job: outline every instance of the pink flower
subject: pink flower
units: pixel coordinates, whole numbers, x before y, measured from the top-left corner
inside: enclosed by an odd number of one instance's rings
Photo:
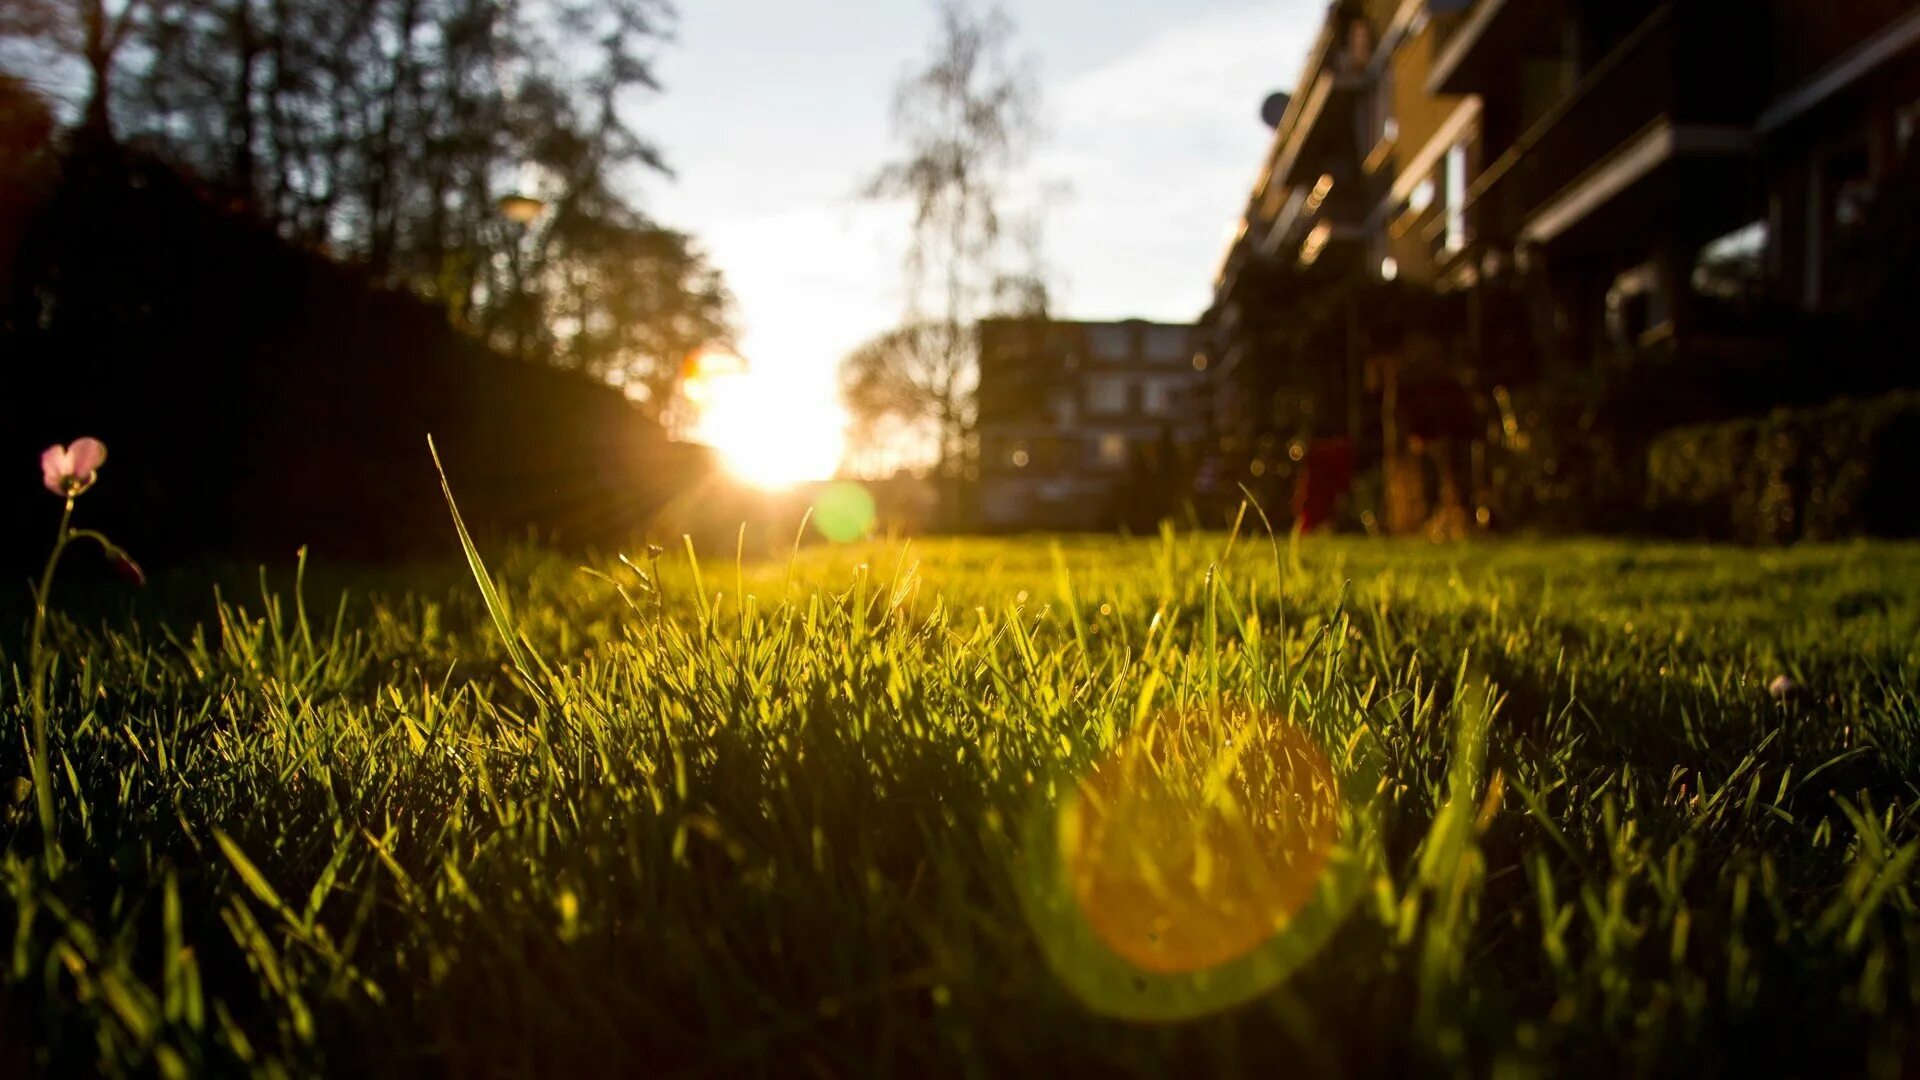
[[[105,445],[96,438],[84,437],[76,440],[69,446],[54,445],[44,451],[41,458],[44,485],[53,494],[69,498],[79,495],[95,482],[99,468],[104,464],[107,454]]]

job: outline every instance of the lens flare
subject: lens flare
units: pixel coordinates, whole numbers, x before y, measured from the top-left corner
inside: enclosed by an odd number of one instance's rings
[[[1206,763],[1206,747],[1191,745],[1205,724],[1176,723],[1125,743],[1083,781],[1059,817],[1060,848],[1075,897],[1094,933],[1114,952],[1142,970],[1164,973],[1203,971],[1245,956],[1283,928],[1312,895],[1336,840],[1337,793],[1326,757],[1303,735],[1284,722],[1235,732],[1250,747],[1223,746],[1216,762]]]
[[[1372,794],[1381,765],[1364,728],[1333,755],[1287,719],[1258,714],[1223,717],[1170,712],[1139,723],[1089,770],[1051,782],[1060,797],[1039,803],[1022,830],[1021,900],[1051,969],[1088,1007],[1111,1016],[1154,1021],[1189,1019],[1233,1006],[1271,989],[1316,954],[1368,887],[1382,862]]]
[[[857,483],[842,481],[826,485],[818,492],[813,505],[813,523],[823,537],[837,543],[847,543],[864,537],[872,531],[878,514],[875,501],[865,487]]]

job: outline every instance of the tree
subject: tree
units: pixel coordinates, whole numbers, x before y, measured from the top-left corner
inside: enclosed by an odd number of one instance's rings
[[[292,234],[352,254],[376,274],[432,289],[450,284],[484,292],[484,266],[464,257],[475,247],[493,247],[498,196],[538,180],[544,197],[567,203],[591,187],[599,197],[626,167],[663,168],[658,151],[632,128],[626,114],[632,91],[658,87],[639,47],[664,34],[664,0],[358,0],[170,0],[140,27],[153,57],[127,89],[130,130],[253,205]]]
[[[943,468],[965,459],[975,419],[974,388],[974,336],[968,328],[945,322],[917,322],[886,332],[861,345],[842,362],[842,395],[856,426],[855,441],[875,444],[898,432],[930,441],[936,463]]]
[[[908,306],[903,326],[862,346],[843,363],[843,388],[856,422],[870,431],[890,422],[933,442],[938,470],[946,476],[963,476],[972,443],[975,322],[995,310],[1035,315],[1046,307],[1044,282],[1032,258],[1037,249],[1037,221],[1021,222],[1013,209],[1016,179],[1029,158],[1035,130],[1036,91],[1029,66],[1010,57],[1014,25],[1000,9],[977,11],[964,0],[940,0],[939,28],[927,67],[910,74],[896,87],[893,127],[903,156],[881,168],[864,187],[867,198],[911,207],[911,238],[903,263]]]
[[[109,0],[10,0],[0,14],[0,39],[26,40],[84,63],[88,80],[81,130],[90,136],[109,142],[113,135],[110,108],[115,67],[144,10],[158,5],[163,0],[121,0],[116,8]]]
[[[672,413],[684,360],[701,347],[728,339],[731,299],[720,276],[687,235],[654,226],[635,216],[625,220],[583,215],[555,226],[566,234],[556,244],[558,255],[546,270],[549,280],[541,291],[547,298],[546,322],[552,332],[552,358],[558,365],[590,374],[622,387],[662,417]]]
[[[648,53],[671,29],[669,0],[116,0],[21,0],[18,9],[0,0],[0,34],[32,38],[89,59],[105,48],[94,82],[102,132],[109,93],[125,135],[200,176],[227,201],[250,207],[289,239],[356,263],[379,281],[411,289],[442,304],[450,321],[515,354],[577,368],[628,386],[656,411],[671,399],[672,375],[686,351],[727,336],[728,301],[723,283],[688,237],[653,223],[625,196],[636,176],[667,171],[659,150],[636,130],[630,116],[638,92],[658,91]],[[510,194],[535,195],[545,210],[532,222],[504,218],[500,200]],[[110,80],[106,65],[124,47],[139,55]]]

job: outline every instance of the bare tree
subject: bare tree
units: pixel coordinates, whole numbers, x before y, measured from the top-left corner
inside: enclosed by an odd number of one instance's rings
[[[844,361],[843,389],[855,421],[870,430],[888,420],[933,438],[940,473],[961,476],[971,452],[975,371],[973,326],[984,314],[1012,308],[1028,314],[1045,304],[1045,291],[1031,257],[1037,249],[1037,223],[1022,221],[1015,209],[1018,175],[1029,158],[1036,131],[1036,89],[1030,66],[1010,55],[1015,26],[999,8],[977,10],[966,0],[938,0],[939,27],[927,66],[906,76],[896,88],[893,124],[902,157],[880,169],[864,187],[868,199],[908,205],[912,210],[911,239],[903,264],[908,306],[903,326],[868,343]]]
[[[119,0],[118,5],[106,0],[7,0],[0,11],[0,38],[25,39],[84,63],[88,81],[81,129],[90,136],[109,141],[113,135],[110,110],[115,66],[144,9],[154,6],[158,0]]]
[[[842,363],[842,395],[855,422],[857,442],[874,442],[897,430],[933,439],[937,462],[945,466],[964,460],[974,421],[974,346],[970,329],[943,322],[916,322],[884,333],[859,346]]]

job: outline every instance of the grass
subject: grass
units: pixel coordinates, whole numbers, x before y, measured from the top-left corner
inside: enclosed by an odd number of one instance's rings
[[[58,622],[51,694],[61,870],[49,878],[31,798],[17,782],[0,831],[0,1072],[523,1073],[1004,1075],[1045,1064],[1113,1074],[1684,1073],[1899,1074],[1912,1068],[1920,953],[1912,869],[1920,847],[1920,547],[1868,545],[1765,552],[1581,542],[1462,546],[1170,535],[1155,540],[955,541],[806,550],[789,559],[697,565],[682,551],[636,566],[489,550],[516,641],[504,643],[473,582],[436,572],[337,591],[351,579],[295,586],[282,566],[247,599],[229,585],[214,606]],[[1309,903],[1265,942],[1205,973],[1134,970],[1068,901],[1088,858],[1057,814],[1108,812],[1084,785],[1118,776],[1178,788],[1262,835],[1318,808],[1339,818]],[[1156,926],[1197,949],[1232,937],[1231,912],[1173,880],[1124,898],[1170,906]],[[0,657],[0,781],[28,775],[22,656]],[[1244,858],[1198,874],[1262,896]],[[1802,689],[1779,701],[1765,687],[1784,672]],[[1184,802],[1168,819],[1219,822]]]

